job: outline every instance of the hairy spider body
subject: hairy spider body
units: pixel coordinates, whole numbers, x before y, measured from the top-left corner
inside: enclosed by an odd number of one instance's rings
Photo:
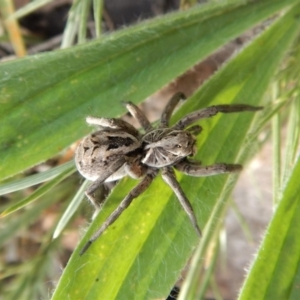
[[[192,207],[176,179],[173,168],[191,176],[209,176],[224,173],[238,172],[243,168],[239,164],[216,164],[209,166],[202,166],[200,162],[187,158],[196,154],[196,135],[200,133],[202,129],[199,124],[186,128],[202,118],[208,118],[220,113],[229,113],[247,111],[256,111],[263,108],[243,104],[229,105],[219,105],[213,106],[193,112],[184,117],[170,128],[168,124],[173,111],[180,100],[185,98],[182,93],[177,93],[170,100],[162,114],[159,127],[154,129],[141,110],[131,102],[124,103],[130,112],[138,121],[146,133],[142,134],[130,124],[120,119],[114,119],[87,117],[87,123],[99,126],[103,129],[84,138],[78,146],[75,155],[75,160],[77,168],[82,176],[94,182],[86,189],[86,194],[97,211],[101,209],[101,203],[97,203],[93,195],[97,188],[105,182],[116,181],[127,175],[136,179],[141,178],[140,182],[121,202],[84,247],[80,254],[84,253],[88,248],[120,215],[130,204],[133,200],[147,189],[160,170],[163,180],[171,187],[190,220],[197,233],[201,236],[201,231],[199,227]]]
[[[187,156],[193,155],[195,151],[195,146],[196,140],[191,133],[182,130],[162,129],[155,129],[145,134],[142,139],[144,143],[144,147],[145,153],[142,159],[142,163],[148,166],[156,168],[160,168],[173,165],[174,164],[183,158]]]
[[[108,182],[118,180],[126,175],[125,168],[125,156],[137,149],[141,148],[142,144],[138,133],[134,135],[119,129],[108,129],[98,131],[83,139],[77,149],[75,156],[76,167],[83,176],[91,181],[95,181],[103,175],[103,169],[109,169],[109,176],[103,181]]]

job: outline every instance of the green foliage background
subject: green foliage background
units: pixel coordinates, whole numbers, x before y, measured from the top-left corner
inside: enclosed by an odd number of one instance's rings
[[[83,121],[86,115],[113,117],[119,116],[125,110],[120,104],[120,100],[129,100],[138,103],[246,30],[277,14],[277,20],[263,33],[237,54],[181,107],[172,120],[174,122],[187,113],[217,103],[246,103],[260,106],[283,61],[287,64],[285,76],[279,83],[291,82],[297,73],[290,72],[289,63],[296,70],[299,66],[298,45],[300,7],[297,1],[264,1],[233,1],[223,4],[210,4],[171,14],[139,24],[103,37],[98,40],[63,50],[32,56],[0,64],[1,113],[0,150],[1,159],[0,176],[3,180],[53,156],[90,131]],[[94,231],[118,204],[136,182],[125,177],[112,193],[103,210],[94,221],[68,263],[51,299],[149,299],[166,297],[197,244],[198,239],[172,193],[158,177],[147,192],[140,196],[105,234],[80,258],[78,252]],[[265,240],[266,245],[273,245],[280,242],[276,232],[281,231],[280,239],[290,238],[296,250],[288,253],[288,247],[282,247],[273,260],[264,259],[264,250],[260,252],[241,294],[240,299],[251,299],[255,289],[256,299],[291,299],[297,295],[298,273],[279,263],[277,268],[271,268],[277,259],[283,259],[288,254],[292,262],[297,262],[299,257],[296,221],[298,196],[295,178],[298,171],[296,166],[286,178],[287,188],[280,203],[281,207],[293,200],[297,203],[289,208],[294,219],[282,209],[274,216],[269,234]],[[266,113],[248,113],[219,116],[200,124],[205,128],[199,142],[200,146],[196,157],[206,164],[224,161],[245,163],[254,153],[248,146],[251,131],[251,143],[256,143],[257,133],[283,105],[273,105],[266,103]],[[193,204],[200,224],[205,229],[203,238],[198,246],[200,261],[219,228],[220,220],[228,203],[228,196],[237,178],[225,175],[211,178],[191,178],[178,174],[178,180]],[[73,163],[69,164],[53,173],[48,172],[43,180],[38,176],[30,179],[29,186],[41,181],[51,180],[28,197],[7,207],[2,215],[14,214],[24,206],[39,199],[34,208],[22,212],[24,221],[16,223],[11,217],[5,230],[0,234],[0,241],[5,242],[10,234],[29,224],[41,210],[55,202],[56,196],[63,192],[71,201],[72,187],[60,189],[60,183],[74,172]],[[48,234],[58,236],[71,217],[83,196],[83,188],[70,203],[59,223],[63,227]],[[36,278],[32,275],[24,278],[21,284],[10,297],[23,293],[29,299],[39,291],[39,286],[29,292],[25,287]],[[42,263],[37,259],[32,270],[40,266],[41,274],[45,274],[46,266],[51,260],[51,248],[57,241],[41,250]],[[190,278],[186,284],[189,288],[183,290],[181,299],[201,299],[198,289]],[[4,184],[0,189],[3,193],[20,189],[25,180]],[[298,132],[294,128],[299,120],[295,117],[290,129],[299,141]],[[290,220],[284,228],[276,219],[286,217]],[[284,281],[280,280],[281,268],[288,274]],[[297,86],[287,97],[295,97],[299,90]],[[299,105],[292,104],[293,109],[299,112]],[[293,60],[286,60],[287,55],[292,53]],[[54,197],[45,198],[50,191]],[[268,274],[260,272],[268,268]],[[290,160],[295,161],[295,153]]]

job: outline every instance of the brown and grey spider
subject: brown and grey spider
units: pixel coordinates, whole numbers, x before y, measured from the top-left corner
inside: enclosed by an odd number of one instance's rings
[[[182,93],[177,93],[169,101],[162,114],[158,128],[153,128],[143,112],[131,102],[125,102],[126,107],[131,114],[140,124],[146,133],[142,134],[130,124],[120,119],[99,118],[87,117],[86,122],[90,124],[100,126],[100,130],[84,138],[76,149],[75,160],[77,168],[84,177],[94,182],[87,188],[86,195],[97,210],[100,210],[102,203],[98,204],[93,195],[99,186],[105,182],[110,182],[118,180],[127,175],[133,178],[142,178],[138,185],[132,189],[91,238],[81,251],[81,256],[88,248],[121,214],[131,203],[132,201],[147,189],[160,170],[163,180],[169,185],[176,195],[181,205],[187,214],[193,226],[199,235],[201,234],[193,209],[175,177],[174,168],[190,176],[207,176],[240,171],[243,167],[238,164],[228,164],[220,163],[208,166],[202,166],[201,163],[188,158],[196,153],[196,137],[203,129],[198,125],[189,126],[200,119],[212,117],[218,113],[228,113],[248,111],[256,111],[263,108],[243,104],[225,105],[216,105],[193,112],[185,116],[170,128],[169,121],[173,111],[180,100],[185,98]]]

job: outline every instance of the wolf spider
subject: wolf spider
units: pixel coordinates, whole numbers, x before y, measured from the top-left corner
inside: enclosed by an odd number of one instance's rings
[[[169,128],[169,120],[175,108],[180,100],[185,98],[182,93],[177,93],[170,99],[163,112],[158,127],[154,128],[139,108],[131,102],[125,103],[127,109],[143,128],[145,133],[141,134],[137,129],[127,122],[120,119],[87,117],[86,121],[88,124],[100,126],[100,130],[84,138],[76,149],[75,160],[77,168],[84,177],[94,182],[87,188],[86,195],[98,212],[103,203],[98,204],[93,195],[101,184],[118,180],[127,175],[136,179],[141,178],[140,182],[134,187],[91,238],[81,251],[81,256],[89,247],[121,214],[130,204],[137,197],[147,189],[160,170],[163,180],[169,185],[176,195],[182,207],[188,216],[197,233],[201,236],[201,231],[192,207],[175,177],[174,168],[188,175],[197,177],[236,172],[242,169],[242,165],[220,163],[207,166],[202,166],[200,162],[187,158],[196,154],[196,137],[203,129],[198,125],[189,126],[195,122],[204,118],[209,118],[219,113],[229,113],[259,110],[263,107],[256,107],[244,104],[222,105],[211,106],[188,114]]]

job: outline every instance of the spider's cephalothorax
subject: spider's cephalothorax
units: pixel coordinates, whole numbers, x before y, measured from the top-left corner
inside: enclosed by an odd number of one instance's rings
[[[143,150],[144,148],[144,155],[142,161],[142,163],[150,167],[159,168],[173,165],[177,162],[181,160],[185,157],[195,154],[195,139],[190,132],[181,130],[174,130],[165,128],[167,129],[155,129],[144,135],[142,139],[145,144]]]
[[[238,172],[242,169],[241,165],[221,163],[203,167],[200,162],[187,158],[194,155],[196,151],[196,135],[200,133],[202,129],[199,125],[189,126],[203,118],[208,118],[220,113],[228,113],[259,110],[263,108],[243,104],[225,105],[216,105],[193,112],[184,117],[170,128],[168,123],[173,111],[180,100],[185,98],[182,93],[177,93],[170,100],[162,114],[159,127],[154,129],[141,110],[131,102],[124,103],[130,112],[138,121],[146,132],[142,134],[130,124],[120,119],[114,119],[87,117],[87,123],[100,126],[100,130],[84,138],[76,149],[75,160],[77,168],[82,175],[93,182],[86,191],[86,195],[98,211],[101,207],[92,195],[103,182],[116,181],[127,175],[133,178],[142,178],[138,185],[125,197],[117,208],[107,219],[82,250],[82,255],[91,244],[95,240],[111,225],[130,204],[133,200],[147,189],[160,170],[163,180],[171,187],[196,230],[199,235],[201,234],[192,206],[177,181],[173,168],[191,176],[207,176],[224,173]]]

